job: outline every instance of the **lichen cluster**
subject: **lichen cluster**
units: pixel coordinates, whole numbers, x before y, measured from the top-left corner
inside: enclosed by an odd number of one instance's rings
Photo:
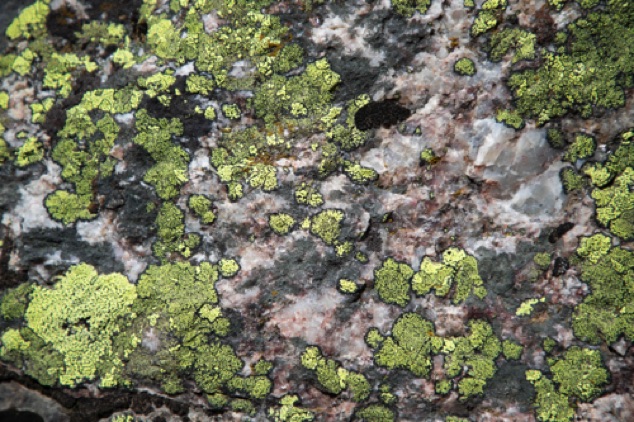
[[[634,257],[628,242],[634,239],[634,130],[624,131],[607,144],[586,129],[564,132],[558,120],[563,117],[591,118],[624,105],[626,92],[634,86],[634,8],[627,0],[579,0],[579,16],[548,37],[530,28],[516,25],[506,0],[485,0],[476,11],[474,1],[463,2],[473,20],[468,30],[490,62],[480,63],[477,54],[452,60],[455,81],[477,84],[480,71],[507,61],[511,74],[503,81],[513,98],[512,105],[497,106],[493,119],[519,131],[528,125],[547,126],[544,137],[566,163],[560,173],[565,194],[592,198],[601,232],[582,237],[570,263],[590,291],[571,308],[575,344],[565,348],[548,336],[540,343],[546,358],[543,364],[525,349],[527,342],[505,333],[482,308],[497,306],[504,300],[485,287],[489,274],[483,274],[475,255],[453,244],[442,247],[439,257],[424,256],[415,270],[404,255],[382,256],[362,241],[379,224],[393,224],[391,212],[371,216],[366,232],[356,233],[355,211],[333,203],[322,187],[339,175],[358,196],[384,187],[378,171],[363,164],[359,153],[376,147],[371,130],[390,127],[411,117],[412,111],[396,100],[372,101],[369,94],[356,92],[337,102],[335,94],[343,79],[326,57],[310,58],[281,15],[268,12],[273,0],[142,0],[134,24],[82,20],[78,30],[60,42],[48,27],[56,6],[47,0],[35,0],[8,26],[9,51],[0,57],[3,89],[18,81],[33,86],[33,98],[27,101],[31,121],[10,119],[11,95],[0,90],[0,167],[26,173],[42,162],[60,170],[43,202],[52,220],[72,231],[78,223],[112,215],[102,193],[115,176],[124,174],[135,153],[146,168],[122,184],[142,184],[152,192],[145,208],[155,222],[148,240],[148,265],[134,284],[119,272],[100,274],[91,263],[73,263],[47,286],[30,280],[4,291],[0,299],[0,357],[43,385],[76,388],[92,383],[100,388],[158,386],[164,394],[201,393],[214,412],[232,411],[255,418],[258,412],[275,421],[310,421],[320,417],[320,409],[300,407],[305,389],[273,395],[277,362],[246,351],[238,317],[221,303],[216,283],[239,274],[241,257],[207,255],[215,229],[223,224],[223,205],[242,207],[252,198],[277,195],[283,209],[266,211],[263,234],[274,240],[308,239],[343,269],[326,288],[336,288],[353,312],[361,299],[395,313],[390,329],[369,328],[363,335],[372,364],[362,365],[332,354],[320,344],[293,343],[298,361],[291,364],[310,385],[333,399],[355,403],[349,413],[364,421],[394,421],[399,415],[398,403],[407,393],[394,382],[401,375],[433,381],[432,400],[458,396],[461,403],[482,398],[500,366],[516,360],[534,390],[535,416],[542,421],[569,421],[574,417],[576,404],[597,399],[610,381],[603,350],[617,341],[634,342]],[[527,324],[548,315],[551,298],[542,291],[505,306],[512,323]],[[464,318],[464,327],[442,335],[421,304],[426,300],[482,316]],[[568,268],[554,247],[534,255],[530,282],[563,275]],[[400,21],[414,22],[431,7],[431,0],[393,0],[390,5]],[[192,159],[208,169],[205,175],[217,189],[212,193],[195,189]],[[430,174],[442,159],[429,147],[421,144],[420,162]],[[288,163],[301,156],[313,161],[305,178]],[[314,0],[291,6],[306,14],[325,1]],[[548,0],[552,15],[571,5],[564,0]],[[111,420],[135,420],[133,415],[118,413]],[[263,283],[257,287],[273,296],[279,294]],[[364,280],[359,269],[364,266],[372,276]],[[448,415],[446,421],[466,420]]]

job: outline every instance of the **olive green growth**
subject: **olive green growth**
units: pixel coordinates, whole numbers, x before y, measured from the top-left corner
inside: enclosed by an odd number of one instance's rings
[[[576,306],[573,315],[573,330],[575,335],[582,340],[594,344],[605,342],[609,344],[617,340],[619,336],[624,335],[630,342],[634,337],[634,293],[630,287],[631,281],[634,277],[634,253],[620,247],[612,247],[610,237],[602,234],[596,234],[589,237],[582,237],[576,252],[580,259],[580,279],[590,287],[590,294],[585,297],[582,303]]]
[[[564,354],[563,358],[559,360],[550,367],[553,374],[553,380],[559,387],[560,393],[576,397],[582,401],[587,402],[598,396],[601,392],[603,387],[608,381],[609,374],[602,362],[601,355],[599,351],[574,346],[567,350]]]
[[[285,235],[289,233],[293,228],[295,224],[295,219],[291,215],[284,213],[277,213],[269,215],[269,225],[274,232],[279,235]]]
[[[566,145],[566,139],[564,134],[561,130],[554,128],[549,128],[546,133],[546,137],[547,141],[552,148],[557,149],[563,149]]]
[[[324,204],[323,196],[316,188],[312,186],[305,183],[302,183],[295,191],[295,199],[298,204],[303,205],[308,205],[312,207],[318,207]]]
[[[235,104],[224,104],[221,108],[223,113],[226,118],[231,119],[233,120],[238,119],[241,117],[241,112],[239,107]]]
[[[587,184],[583,176],[584,175],[579,174],[575,168],[571,167],[565,167],[559,172],[560,179],[562,183],[563,189],[566,194],[582,189]]]
[[[521,116],[516,110],[511,110],[501,109],[497,111],[496,118],[496,122],[503,123],[509,127],[514,128],[512,129],[518,130],[522,129],[525,125],[524,119]]]
[[[363,94],[347,102],[346,109],[347,113],[344,124],[334,123],[342,110],[342,107],[331,107],[326,116],[322,117],[321,121],[325,129],[331,129],[326,131],[326,135],[330,138],[345,151],[351,151],[365,144],[368,138],[368,133],[357,128],[355,122],[355,116],[359,109],[371,102],[371,100],[368,94]]]
[[[386,337],[381,336],[377,329],[370,329],[366,335],[366,342],[375,349],[374,354],[375,363],[379,366],[392,370],[397,369],[404,369],[408,370],[418,377],[426,377],[429,373],[432,365],[431,354],[439,352],[442,345],[442,339],[435,336],[434,324],[415,313],[403,313],[394,323],[391,330],[391,335]]]
[[[443,297],[448,296],[453,286],[453,303],[457,304],[463,302],[472,294],[482,299],[487,293],[483,285],[483,281],[479,276],[477,260],[463,250],[456,248],[449,248],[442,255],[442,262],[435,262],[425,256],[420,265],[419,271],[415,273],[412,279],[412,288],[416,295],[422,296],[427,294],[434,288],[436,296]]]
[[[360,287],[353,280],[345,279],[340,279],[337,284],[337,288],[341,293],[348,294],[353,294],[357,293],[360,289]]]
[[[14,288],[6,290],[0,302],[0,314],[4,320],[9,321],[16,320],[23,317],[29,301],[29,297],[34,287],[34,285],[30,283],[24,283]]]
[[[510,340],[506,340],[502,342],[502,352],[504,356],[507,360],[519,360],[521,356],[523,349],[521,345],[514,342]]]
[[[474,76],[477,71],[475,64],[471,59],[463,57],[457,60],[454,64],[453,68],[454,72],[459,75],[466,76]]]
[[[168,202],[162,205],[158,213],[156,221],[158,238],[152,247],[155,254],[159,259],[164,260],[173,253],[178,253],[187,258],[191,256],[193,249],[199,245],[200,241],[200,235],[192,233],[185,235],[184,214],[174,203]]]
[[[516,315],[521,317],[522,316],[530,316],[533,311],[533,307],[538,304],[545,302],[545,298],[535,299],[537,298],[533,298],[523,301],[519,306],[516,311]]]
[[[236,275],[240,271],[240,266],[236,260],[223,258],[218,263],[218,267],[221,275],[225,278],[230,278]]]
[[[543,422],[566,422],[571,421],[575,413],[569,403],[568,396],[562,394],[557,391],[552,381],[547,378],[539,370],[528,370],[526,373],[526,378],[535,388],[536,394],[534,403],[536,410],[536,415],[539,420]]]
[[[516,63],[522,60],[533,60],[535,57],[535,51],[536,35],[520,28],[506,28],[491,35],[489,46],[490,52],[490,59],[495,62],[501,61],[510,49],[514,49],[514,53],[510,63]]]
[[[546,270],[550,266],[551,260],[551,254],[546,252],[540,252],[542,253],[537,253],[533,258],[533,262],[542,270]]]
[[[341,224],[345,216],[342,211],[335,209],[328,209],[311,216],[310,233],[318,237],[328,245],[334,245],[341,233]]]
[[[212,209],[212,201],[203,195],[191,195],[188,200],[188,206],[194,213],[194,214],[200,218],[202,223],[206,224],[210,224],[215,221],[216,217]]]
[[[595,200],[596,210],[596,219],[602,225],[609,228],[610,232],[622,239],[629,240],[634,238],[634,191],[634,167],[627,167],[622,173],[615,178],[612,184],[607,186],[603,189],[599,188],[593,189],[591,196]]]
[[[23,9],[17,17],[11,22],[6,31],[6,35],[9,39],[14,40],[21,38],[29,39],[41,36],[46,33],[46,21],[49,11],[49,0],[37,0],[35,3]]]
[[[395,12],[402,15],[406,17],[411,17],[416,11],[423,15],[426,12],[431,4],[431,0],[391,0],[392,7]]]
[[[435,384],[435,390],[436,394],[443,395],[445,395],[449,393],[452,389],[453,388],[453,384],[451,380],[445,379],[440,379],[442,380],[438,380]]]
[[[44,151],[42,143],[35,137],[30,137],[24,142],[22,146],[18,148],[15,152],[15,164],[19,167],[25,167],[40,161],[44,158]]]
[[[596,142],[594,138],[590,136],[583,134],[578,134],[575,138],[573,142],[569,145],[567,150],[562,159],[569,162],[574,163],[578,160],[590,158],[595,153],[596,147]]]
[[[550,353],[551,353],[557,344],[557,343],[553,338],[549,337],[548,337],[543,340],[542,345],[545,352]]]
[[[280,406],[277,410],[273,408],[269,409],[269,415],[274,422],[309,422],[314,420],[314,414],[308,410],[298,407],[299,399],[296,395],[285,395],[280,400]]]
[[[394,304],[403,307],[410,301],[410,281],[414,273],[411,267],[407,264],[396,261],[392,258],[388,258],[382,263],[380,267],[374,270],[374,286],[379,296],[384,303]]]
[[[370,168],[361,166],[358,162],[343,160],[343,171],[346,175],[353,183],[358,184],[366,184],[375,180],[379,177],[376,171]]]
[[[534,119],[540,125],[571,112],[577,113],[586,118],[594,115],[595,111],[622,107],[625,103],[624,91],[634,85],[634,53],[628,48],[634,41],[634,10],[627,1],[612,0],[606,3],[605,9],[590,12],[569,24],[567,28],[569,42],[564,44],[555,52],[544,51],[542,63],[538,68],[526,69],[512,74],[507,83],[515,98],[516,111],[524,118]]]
[[[12,329],[4,333],[1,355],[5,358],[18,355],[25,360],[35,360],[30,364],[46,368],[47,377],[38,377],[42,370],[28,371],[44,384],[49,385],[58,381],[61,385],[72,387],[81,382],[100,378],[101,387],[111,387],[127,383],[122,377],[123,359],[136,347],[139,338],[125,334],[125,328],[130,325],[134,316],[132,306],[137,296],[136,287],[120,274],[99,275],[91,265],[81,264],[70,268],[52,288],[36,286],[32,288],[31,299],[24,315],[28,328],[18,331]],[[45,352],[52,354],[53,360],[46,360]],[[14,341],[6,342],[8,335]]]
[[[396,420],[396,415],[394,411],[387,407],[383,405],[377,404],[371,404],[359,410],[355,413],[356,417],[363,421],[368,422],[392,422]]]
[[[189,180],[188,175],[189,156],[184,149],[171,142],[172,137],[181,135],[183,131],[183,124],[175,118],[169,120],[164,118],[157,119],[150,117],[146,110],[141,110],[136,113],[136,128],[138,132],[133,141],[144,148],[157,163],[145,173],[144,181],[155,187],[158,195],[163,199],[171,199],[179,194],[181,186]]]
[[[323,390],[331,394],[339,394],[346,389],[350,392],[352,400],[357,402],[365,400],[369,396],[371,389],[370,385],[366,378],[361,374],[354,371],[349,371],[342,367],[334,360],[326,358],[322,355],[320,349],[314,346],[308,346],[301,356],[301,362],[304,367],[309,370],[314,371],[320,386]]]
[[[91,199],[87,196],[80,196],[74,193],[71,193],[65,190],[57,190],[45,198],[45,203],[46,207],[53,219],[60,221],[65,224],[70,224],[80,219],[87,220],[93,219],[97,216],[90,211]]]
[[[472,320],[468,322],[470,334],[464,337],[445,338],[442,351],[446,356],[444,365],[446,376],[452,378],[464,375],[458,382],[458,391],[464,400],[473,395],[482,394],[487,381],[492,378],[496,371],[495,360],[501,352],[501,343],[493,332],[492,328],[487,322],[480,320]],[[463,374],[465,366],[467,371]]]

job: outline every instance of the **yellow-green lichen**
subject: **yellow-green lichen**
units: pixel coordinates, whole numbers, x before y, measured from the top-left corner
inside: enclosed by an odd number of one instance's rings
[[[11,22],[6,31],[6,35],[9,39],[14,40],[20,38],[24,38],[26,39],[43,35],[46,30],[46,20],[49,13],[49,0],[37,0],[35,3],[23,9],[17,17]]]
[[[366,335],[366,341],[374,350],[374,360],[377,365],[391,370],[396,369],[407,369],[420,378],[427,376],[431,368],[431,353],[438,353],[443,341],[436,342],[433,323],[414,313],[404,313],[393,324],[390,336],[384,337],[375,329],[370,329]]]
[[[334,209],[326,209],[312,216],[310,222],[310,232],[324,241],[327,245],[333,245],[337,240],[341,232],[341,223],[344,218],[344,214],[342,211]]]
[[[391,2],[393,10],[397,13],[403,15],[407,17],[410,17],[417,11],[423,15],[427,10],[431,4],[431,0],[392,0]]]
[[[536,35],[520,28],[506,28],[491,35],[489,46],[491,60],[495,62],[501,61],[504,56],[510,49],[514,49],[514,54],[511,63],[515,63],[522,60],[533,60],[535,57],[535,51]]]
[[[477,261],[474,257],[469,255],[463,250],[456,248],[449,248],[442,254],[442,263],[432,261],[429,257],[425,257],[421,262],[419,271],[415,273],[412,279],[412,288],[415,293],[420,296],[428,294],[433,288],[436,295],[442,297],[446,296],[450,293],[452,286],[455,286],[453,296],[453,302],[456,304],[463,302],[472,294],[482,299],[487,293],[482,280],[479,275]]]
[[[101,386],[110,387],[125,383],[122,375],[123,359],[130,353],[140,339],[128,335],[123,331],[133,320],[132,306],[137,296],[135,286],[120,274],[99,275],[91,265],[81,264],[69,269],[52,288],[35,286],[31,294],[31,300],[24,315],[31,337],[36,337],[40,344],[46,343],[62,360],[41,361],[37,364],[49,367],[47,373],[54,376],[61,385],[72,386],[85,380],[92,380],[99,377]],[[20,351],[29,359],[47,358],[26,348]],[[4,354],[17,351],[8,348],[5,343]],[[43,379],[44,383],[49,384],[51,379]]]
[[[475,64],[472,59],[466,58],[460,58],[454,63],[453,70],[458,74],[464,76],[472,76],[477,72]]]
[[[500,340],[495,336],[491,327],[487,322],[480,320],[471,320],[468,324],[471,333],[464,337],[457,337],[445,338],[442,352],[446,354],[444,366],[447,377],[452,378],[464,375],[458,382],[458,391],[463,398],[467,398],[473,395],[482,394],[487,381],[492,378],[496,371],[495,361],[501,350]],[[464,368],[468,368],[464,374]]]
[[[312,186],[305,183],[302,183],[295,191],[294,195],[297,203],[301,205],[308,205],[312,207],[317,207],[322,206],[324,202],[323,197],[316,188]]]
[[[158,240],[153,244],[153,250],[157,257],[164,261],[171,253],[179,253],[185,257],[191,256],[193,249],[197,247],[200,242],[200,236],[196,234],[189,234],[185,235],[184,214],[175,204],[168,202],[163,204],[159,211],[156,219]]]
[[[537,298],[531,298],[523,301],[517,309],[515,313],[516,315],[521,317],[524,316],[530,316],[533,311],[533,307],[539,303],[545,302],[545,298],[535,299]]]
[[[361,420],[367,422],[392,422],[396,420],[396,415],[394,411],[387,407],[383,405],[377,404],[372,404],[362,408],[355,413],[355,416]]]
[[[24,283],[15,288],[6,290],[0,302],[0,315],[4,320],[9,321],[15,320],[23,317],[25,311],[28,304],[30,294],[33,291],[34,285],[30,283]]]
[[[291,215],[284,213],[278,213],[276,214],[271,214],[269,217],[269,225],[274,232],[279,235],[285,235],[289,233],[292,229],[295,224],[295,219]]]
[[[214,222],[216,218],[216,216],[212,209],[212,201],[203,195],[191,195],[188,200],[188,206],[194,213],[194,214],[200,218],[202,223],[206,224],[210,224]]]
[[[563,161],[568,161],[574,163],[578,160],[582,159],[586,159],[592,156],[596,149],[596,142],[594,138],[590,136],[583,134],[578,134],[575,138],[573,142],[569,145],[566,152],[563,157]]]
[[[521,345],[514,342],[510,340],[506,340],[502,342],[502,352],[504,356],[507,360],[516,360],[520,359],[523,349]]]
[[[597,234],[590,237],[583,237],[576,252],[581,259],[580,266],[580,279],[589,285],[591,293],[585,297],[582,303],[576,306],[573,315],[573,330],[576,336],[583,340],[593,344],[597,344],[604,341],[609,344],[617,340],[619,336],[624,335],[628,339],[634,339],[634,295],[630,286],[634,277],[634,253],[620,247],[611,247],[611,238],[602,234]]]
[[[15,152],[15,164],[19,167],[25,167],[40,161],[44,158],[44,149],[42,143],[35,137],[29,137]]]
[[[308,410],[302,408],[298,406],[299,402],[299,398],[295,395],[285,395],[280,400],[280,407],[276,409],[274,408],[269,409],[269,415],[274,422],[309,422],[314,420],[314,414]]]
[[[357,402],[365,400],[369,396],[371,388],[369,383],[363,375],[354,371],[347,370],[339,365],[336,361],[324,357],[316,346],[308,346],[301,356],[301,363],[307,369],[314,372],[320,387],[330,394],[339,394],[346,389],[350,392],[352,400]]]
[[[381,300],[387,303],[394,304],[403,307],[410,301],[410,280],[415,273],[409,265],[396,261],[392,258],[388,258],[383,262],[381,266],[374,271],[374,286]]]
[[[358,292],[360,288],[353,280],[345,279],[340,279],[337,284],[337,289],[341,292],[345,294],[354,294]]]

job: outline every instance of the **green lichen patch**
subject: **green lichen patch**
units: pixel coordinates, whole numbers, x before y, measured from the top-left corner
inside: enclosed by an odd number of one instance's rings
[[[557,391],[553,382],[546,377],[538,370],[528,370],[526,373],[526,379],[534,385],[536,391],[536,395],[534,403],[538,420],[545,422],[566,422],[571,420],[575,413],[569,403],[568,396],[562,394]]]
[[[58,382],[63,385],[72,387],[81,382],[99,377],[101,387],[112,387],[126,382],[122,376],[123,360],[136,346],[139,339],[126,333],[125,329],[130,326],[134,317],[132,306],[137,297],[136,288],[122,274],[99,275],[91,265],[81,264],[69,269],[52,288],[36,286],[32,288],[31,299],[24,315],[28,327],[20,331],[7,331],[3,336],[3,348],[0,354],[5,358],[18,355],[31,362],[31,368],[26,371],[46,385]],[[49,376],[39,377],[43,371]]]
[[[577,347],[571,347],[564,354],[562,359],[557,360],[554,364],[550,365],[553,376],[553,381],[558,384],[560,393],[576,397],[582,401],[590,401],[601,393],[603,385],[607,384],[609,374],[602,363],[600,351]]]
[[[341,233],[341,224],[345,216],[345,215],[341,210],[333,209],[326,209],[312,216],[310,220],[310,233],[318,237],[328,245],[334,245]]]
[[[518,28],[506,28],[491,35],[489,46],[490,51],[489,56],[492,61],[497,62],[502,60],[509,50],[514,49],[514,54],[511,60],[511,64],[523,60],[533,60],[535,57],[535,51],[536,35],[528,31]]]
[[[180,147],[171,142],[172,136],[180,136],[183,132],[183,124],[175,118],[169,120],[164,118],[157,119],[150,117],[146,110],[141,110],[136,113],[136,128],[138,133],[133,141],[144,148],[156,162],[156,165],[149,169],[145,175],[144,181],[155,187],[158,195],[164,199],[170,199],[178,195],[181,186],[189,180],[188,175],[189,155]]]
[[[458,391],[463,398],[467,398],[473,395],[482,394],[487,381],[492,378],[496,371],[495,359],[500,355],[501,347],[500,341],[494,334],[490,324],[481,320],[471,320],[468,324],[471,333],[464,337],[445,338],[442,352],[446,355],[444,365],[446,376],[450,378],[454,378],[460,375],[464,375],[458,382]]]
[[[21,38],[27,39],[44,35],[46,31],[46,20],[49,13],[49,0],[39,0],[31,5],[23,9],[20,14],[16,17],[8,27],[5,34],[9,39],[14,40]]]
[[[453,68],[454,72],[459,75],[466,76],[474,76],[477,71],[475,64],[471,59],[463,57],[457,60],[454,64]]]
[[[15,288],[6,290],[0,302],[0,314],[4,320],[9,321],[16,320],[23,317],[29,301],[29,297],[35,286],[31,283],[24,283]]]
[[[610,238],[602,234],[597,234],[590,237],[583,237],[576,252],[581,259],[580,268],[580,279],[589,285],[591,292],[575,309],[573,316],[573,329],[576,336],[583,340],[593,344],[604,342],[611,343],[617,340],[619,336],[623,335],[630,340],[634,339],[634,295],[631,287],[634,279],[634,255],[631,251],[618,247],[612,247]]]
[[[507,84],[515,96],[516,111],[523,117],[534,119],[540,125],[571,112],[575,112],[586,118],[594,114],[595,109],[621,108],[625,102],[624,89],[634,86],[634,61],[628,47],[634,40],[634,12],[627,2],[619,0],[608,1],[605,10],[592,12],[568,25],[569,41],[554,53],[544,51],[543,62],[539,68],[523,70],[513,74],[508,80]]]
[[[334,360],[324,357],[318,347],[312,346],[308,346],[301,356],[301,363],[307,369],[314,372],[317,378],[318,383],[323,390],[331,394],[339,394],[346,389],[350,392],[351,399],[358,402],[366,399],[370,395],[371,387],[365,376],[357,372],[348,370],[341,366]]]
[[[370,329],[366,335],[366,341],[374,350],[374,358],[377,365],[391,370],[396,369],[404,369],[408,370],[418,377],[427,377],[431,368],[431,353],[438,353],[442,344],[442,339],[435,336],[434,324],[415,313],[404,313],[393,324],[390,336],[383,337],[376,329]]]
[[[507,360],[516,360],[520,359],[523,349],[521,345],[514,342],[510,340],[506,340],[502,342],[502,352],[504,356]]]
[[[340,279],[337,284],[337,288],[341,293],[346,294],[354,294],[358,293],[361,288],[355,281],[347,279]]]
[[[569,145],[566,152],[563,157],[563,160],[569,162],[574,163],[578,160],[586,159],[591,157],[594,155],[596,148],[596,143],[595,139],[591,136],[584,134],[577,134],[573,142]]]
[[[284,213],[279,213],[275,214],[271,214],[269,217],[269,225],[274,232],[279,235],[285,235],[289,233],[295,225],[295,219],[291,215]]]
[[[387,258],[380,267],[374,270],[374,286],[381,300],[390,304],[395,304],[402,307],[409,303],[410,297],[410,280],[415,273],[409,265],[396,261],[391,258]]]
[[[560,179],[562,183],[563,189],[566,194],[583,189],[587,184],[583,175],[579,174],[575,168],[571,167],[565,167],[559,172]]]
[[[189,257],[200,242],[200,235],[193,233],[185,234],[184,215],[182,211],[174,204],[170,202],[166,202],[161,207],[156,218],[158,240],[153,244],[153,250],[156,256],[163,260],[167,259],[172,253],[178,253],[185,257]]]
[[[285,395],[280,400],[280,404],[279,408],[269,408],[269,415],[274,422],[309,422],[314,420],[314,414],[310,411],[299,407],[299,398],[295,395]]]
[[[396,413],[391,409],[383,405],[379,404],[371,404],[359,410],[355,413],[356,417],[363,421],[368,422],[392,422],[396,420]]]
[[[479,275],[477,261],[474,257],[469,255],[463,250],[456,248],[449,248],[442,254],[442,262],[435,262],[426,256],[422,261],[418,272],[413,275],[412,282],[412,290],[419,296],[426,295],[433,289],[438,297],[446,297],[454,286],[453,301],[456,304],[463,302],[472,294],[480,298],[484,297],[487,292]]]
[[[631,191],[634,187],[634,168],[628,166],[621,174],[616,177],[611,185],[602,189],[598,188],[592,191],[591,196],[595,200],[596,210],[596,218],[599,223],[609,228],[611,233],[623,239],[628,240],[634,238],[634,192]]]
[[[19,167],[25,167],[40,161],[44,158],[44,149],[42,143],[35,137],[29,137],[15,152],[15,164]]]
[[[419,12],[421,14],[425,14],[431,4],[431,0],[392,0],[391,2],[393,10],[397,13],[407,17],[411,17],[415,12]]]
[[[313,207],[318,207],[324,204],[323,195],[313,186],[303,183],[298,187],[297,187],[294,194],[295,200],[298,204],[303,205],[307,205]]]
[[[212,201],[203,195],[191,195],[188,200],[188,207],[193,211],[196,216],[200,218],[202,223],[206,224],[210,224],[214,222],[216,218],[216,216],[212,209]]]

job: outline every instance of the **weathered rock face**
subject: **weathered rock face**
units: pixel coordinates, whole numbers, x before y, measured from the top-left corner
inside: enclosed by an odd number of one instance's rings
[[[216,420],[329,421],[629,420],[632,416],[632,341],[634,337],[634,106],[634,5],[626,0],[508,2],[504,0],[281,1],[267,0],[38,0],[29,5],[8,1],[0,6],[0,170],[0,415],[48,421],[197,421]]]

